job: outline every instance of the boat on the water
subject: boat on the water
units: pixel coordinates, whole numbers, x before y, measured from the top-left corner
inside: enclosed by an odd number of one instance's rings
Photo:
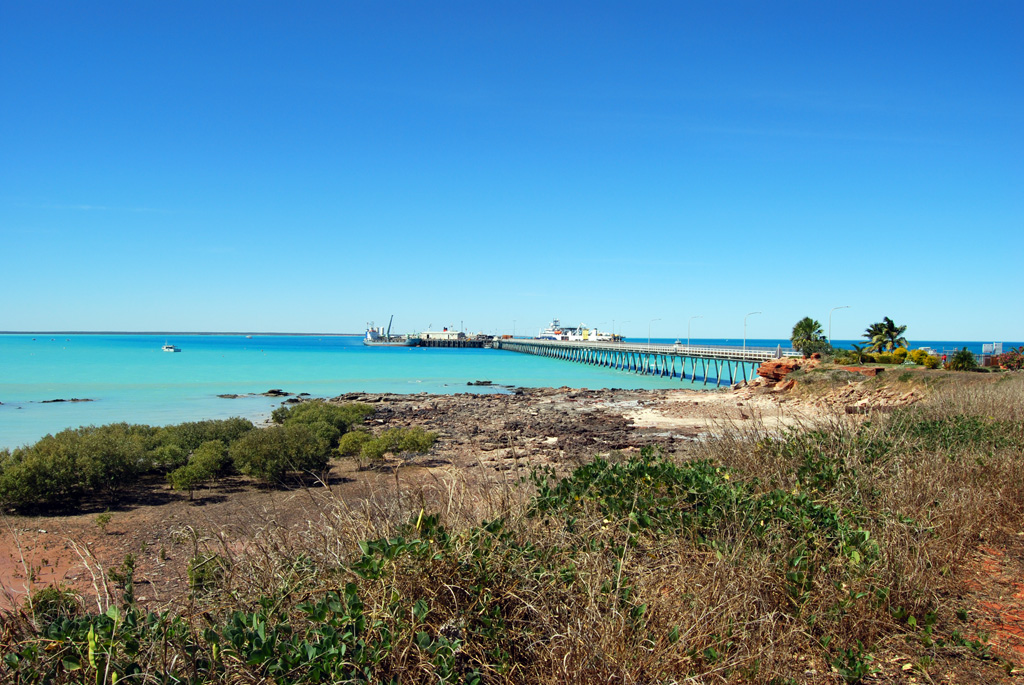
[[[165,352],[181,352],[181,349],[175,345],[171,344],[165,342],[165,345],[161,349]]]
[[[392,314],[386,332],[381,328],[375,327],[372,322],[368,326],[363,342],[365,346],[392,347],[415,347],[420,344],[421,338],[409,335],[391,335]]]

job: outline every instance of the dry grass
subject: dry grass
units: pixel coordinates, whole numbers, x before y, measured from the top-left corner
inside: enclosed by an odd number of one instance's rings
[[[649,453],[639,458],[610,454],[562,479],[536,471],[532,481],[469,482],[453,472],[410,487],[399,478],[356,506],[335,497],[318,498],[318,517],[300,531],[284,529],[267,520],[254,520],[243,545],[221,538],[194,538],[197,552],[224,556],[228,573],[176,618],[181,627],[147,632],[138,655],[113,639],[105,669],[130,671],[132,662],[154,682],[173,682],[172,677],[225,682],[483,682],[490,683],[813,682],[858,681],[870,672],[882,651],[932,659],[986,656],[984,646],[963,633],[955,569],[979,542],[1018,528],[1024,508],[1024,376],[1007,376],[1005,381],[945,388],[924,405],[869,419],[839,416],[785,435],[770,434],[760,425],[723,430],[684,458]],[[11,641],[0,653],[23,660],[0,668],[33,682],[32,674],[52,668],[56,682],[76,680],[85,671],[65,671],[56,658],[83,658],[82,633],[94,616],[65,624],[59,646],[18,616],[6,616],[1,627]],[[327,645],[333,629],[346,634],[344,655],[318,658],[335,670],[319,672],[302,650]],[[268,654],[266,631],[276,631]]]

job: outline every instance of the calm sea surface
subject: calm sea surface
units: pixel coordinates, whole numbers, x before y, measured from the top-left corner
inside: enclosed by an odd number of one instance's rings
[[[281,399],[260,396],[225,399],[217,395],[261,393],[273,388],[327,398],[348,392],[432,393],[493,392],[502,390],[466,386],[470,381],[489,380],[496,384],[527,387],[646,388],[705,387],[685,381],[661,379],[516,353],[490,350],[413,348],[373,348],[362,346],[360,336],[297,336],[179,335],[171,337],[130,334],[0,334],[0,448],[20,446],[67,427],[124,421],[160,425],[200,419],[242,416],[256,420],[268,416]],[[917,343],[940,350],[965,345],[980,352],[980,343],[925,342]],[[750,346],[788,346],[788,340],[748,340]],[[693,339],[693,344],[737,344],[741,341]],[[182,353],[167,353],[160,350],[165,341],[180,346]],[[50,403],[46,400],[76,398],[94,401]]]

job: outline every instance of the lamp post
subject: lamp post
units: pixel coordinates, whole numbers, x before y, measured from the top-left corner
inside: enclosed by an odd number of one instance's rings
[[[688,321],[687,345],[688,349],[690,346],[690,326],[693,319],[703,318],[703,315],[692,316]]]
[[[513,340],[515,337],[516,321],[514,318],[513,323],[513,332],[512,336]]]
[[[831,309],[829,313],[828,334],[828,342],[831,347],[831,326],[832,314],[835,310],[839,309],[850,308],[849,304],[842,306],[838,306]]]
[[[744,329],[743,352],[743,357],[745,361],[746,341],[747,323],[747,319],[750,315],[763,314],[759,311],[751,312],[745,315],[744,320]]]
[[[658,318],[654,318],[649,321],[649,329],[648,346],[648,350],[649,354],[651,350],[651,324],[656,321],[660,321],[662,319]]]

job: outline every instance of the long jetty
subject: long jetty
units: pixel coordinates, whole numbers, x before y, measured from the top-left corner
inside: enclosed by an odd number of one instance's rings
[[[704,385],[712,382],[717,385],[747,382],[752,378],[760,364],[766,361],[796,354],[793,350],[777,348],[713,346],[693,346],[678,344],[649,344],[629,342],[565,341],[526,339],[494,339],[492,348],[542,356],[636,373],[697,382],[702,380]]]

